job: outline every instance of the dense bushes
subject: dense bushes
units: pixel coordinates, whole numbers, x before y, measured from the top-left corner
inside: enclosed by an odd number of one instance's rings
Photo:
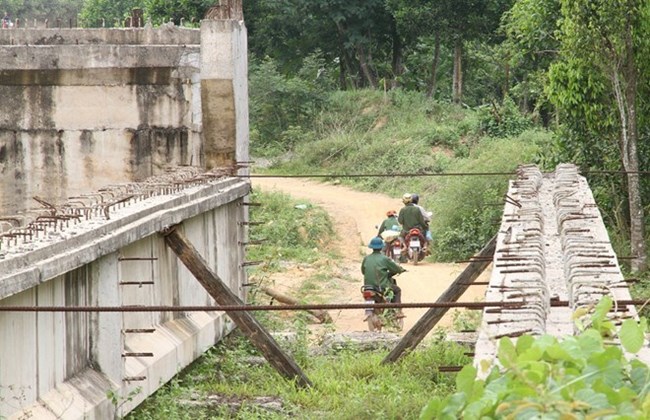
[[[318,54],[305,59],[302,70],[297,76],[287,77],[278,72],[275,62],[270,59],[260,62],[252,62],[250,68],[249,84],[250,96],[251,143],[253,152],[257,155],[274,155],[291,149],[300,142],[307,142],[312,139],[311,126],[318,112],[327,102],[328,81],[323,75],[324,68]]]

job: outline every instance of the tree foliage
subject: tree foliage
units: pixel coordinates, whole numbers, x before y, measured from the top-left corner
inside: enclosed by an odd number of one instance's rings
[[[41,20],[48,19],[53,25],[59,20],[64,27],[71,23],[76,24],[77,15],[81,9],[85,0],[53,0],[49,1],[33,0],[0,0],[0,11],[7,12],[12,19],[29,20],[36,19]]]

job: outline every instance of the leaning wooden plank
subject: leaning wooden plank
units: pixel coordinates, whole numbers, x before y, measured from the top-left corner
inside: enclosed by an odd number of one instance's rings
[[[266,294],[278,301],[285,304],[293,305],[297,305],[301,302],[287,295],[281,293],[267,286],[261,286],[260,289],[262,291]],[[324,310],[313,309],[307,311],[316,318],[322,323],[332,323],[332,319],[328,312]]]
[[[244,305],[243,301],[236,296],[208,266],[202,257],[187,238],[174,226],[162,232],[166,243],[170,248],[219,305]],[[311,383],[294,361],[285,353],[273,338],[255,318],[248,312],[227,312],[228,315],[275,369],[285,377],[296,382],[300,387],[312,387]]]
[[[463,294],[474,280],[480,275],[491,262],[491,259],[485,258],[493,255],[496,247],[496,234],[481,251],[475,256],[476,260],[469,263],[469,264],[442,295],[437,300],[437,302],[453,302],[458,300]],[[407,332],[396,346],[385,358],[381,364],[385,364],[397,361],[405,352],[414,349],[435,326],[450,308],[431,308],[425,313],[411,329]]]

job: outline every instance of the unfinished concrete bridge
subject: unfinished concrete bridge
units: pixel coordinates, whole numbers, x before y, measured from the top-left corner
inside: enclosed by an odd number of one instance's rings
[[[215,301],[169,249],[159,231],[174,224],[192,242],[211,270],[218,274],[238,297],[245,300],[244,246],[247,233],[247,207],[243,205],[251,187],[239,162],[248,162],[248,114],[246,29],[241,16],[241,1],[227,1],[195,30],[172,26],[117,29],[16,29],[0,31],[0,98],[0,306],[80,306],[181,305],[214,306]],[[125,313],[0,312],[0,418],[105,419],[128,412],[233,328],[233,322],[221,312]]]

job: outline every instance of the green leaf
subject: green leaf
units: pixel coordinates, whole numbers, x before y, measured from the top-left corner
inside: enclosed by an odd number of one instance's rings
[[[517,339],[516,346],[516,348],[517,354],[521,354],[527,350],[532,346],[535,341],[534,337],[530,335],[523,335]]]
[[[594,312],[592,316],[592,322],[596,329],[600,331],[603,321],[605,320],[608,313],[611,309],[613,305],[612,299],[608,296],[604,296],[598,303],[595,308]]]
[[[544,352],[540,347],[536,346],[531,346],[524,351],[519,353],[519,361],[538,361],[543,358]]]
[[[598,393],[591,389],[586,388],[576,391],[575,398],[584,402],[593,408],[600,409],[610,407],[607,397],[604,394]]]
[[[629,374],[630,381],[632,382],[633,388],[636,392],[640,392],[645,389],[646,394],[648,392],[648,388],[650,385],[650,369],[647,365],[642,362],[638,360],[632,360],[630,363],[631,368],[632,368]]]
[[[510,338],[506,337],[500,338],[498,349],[498,358],[502,365],[507,368],[513,367],[517,359],[515,346],[513,344]]]
[[[433,397],[429,402],[422,410],[420,414],[420,420],[433,420],[437,418],[440,412],[440,408],[441,408],[443,404],[443,400],[438,397]]]
[[[477,369],[472,365],[465,365],[462,369],[456,376],[456,381],[457,391],[465,393],[470,400],[472,397],[474,386],[476,379]]]
[[[604,347],[603,346],[602,338],[599,332],[593,329],[589,329],[584,332],[578,337],[577,336],[577,341],[583,353],[587,357],[594,353],[598,352],[603,351]]]
[[[621,344],[625,350],[631,353],[636,353],[643,347],[644,339],[644,330],[634,319],[626,319],[622,324],[619,333]]]
[[[546,363],[534,361],[526,364],[523,368],[524,374],[527,380],[536,384],[541,384],[545,381],[548,376],[548,370]]]
[[[575,350],[578,346],[575,340],[566,340],[561,343],[556,343],[546,349],[546,353],[551,360],[560,361],[571,361],[574,359],[571,353],[571,350]]]

